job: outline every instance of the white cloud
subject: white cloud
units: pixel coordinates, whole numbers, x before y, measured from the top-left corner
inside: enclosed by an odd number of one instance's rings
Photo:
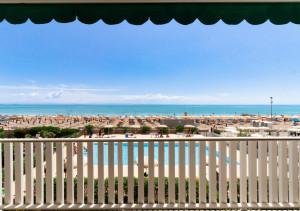
[[[61,84],[59,85],[44,86],[18,85],[0,85],[0,89],[13,90],[37,90],[49,92],[50,91],[55,91],[59,88],[60,90],[69,91],[92,91],[99,92],[97,91],[106,92],[114,92],[118,90],[114,89],[110,89],[96,88],[91,88],[83,86],[69,86]]]
[[[48,97],[51,98],[59,98],[63,93],[63,91],[61,90],[59,91],[48,93]]]
[[[39,93],[30,93],[31,98],[32,97],[35,97],[39,95]]]

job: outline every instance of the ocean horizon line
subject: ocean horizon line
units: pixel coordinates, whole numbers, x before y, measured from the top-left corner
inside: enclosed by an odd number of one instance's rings
[[[100,104],[61,104],[53,103],[55,104],[49,103],[6,103],[0,103],[0,107],[2,105],[8,106],[9,105],[28,105],[35,106],[35,105],[39,106],[46,105],[46,106],[51,105],[58,106],[62,105],[71,106],[107,106],[111,105],[124,106],[143,106],[147,105],[154,106],[160,106],[164,105],[169,106],[270,106],[270,102],[269,104],[118,104],[114,103]],[[272,106],[300,106],[300,104],[272,104]]]

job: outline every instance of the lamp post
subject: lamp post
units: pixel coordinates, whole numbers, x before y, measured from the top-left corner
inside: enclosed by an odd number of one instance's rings
[[[270,100],[271,108],[271,123],[272,121],[272,107],[273,101],[273,97],[270,97],[271,102]]]

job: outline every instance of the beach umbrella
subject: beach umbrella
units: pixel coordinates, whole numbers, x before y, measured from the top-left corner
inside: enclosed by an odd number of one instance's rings
[[[223,120],[219,118],[216,120],[221,121]]]
[[[136,130],[140,128],[140,126],[138,125],[131,125],[130,127],[134,129],[135,129],[135,133],[138,131]]]
[[[291,121],[298,122],[299,122],[299,119],[293,118],[295,119],[291,119]]]
[[[193,125],[185,125],[184,128],[195,128],[195,126]]]
[[[111,125],[105,125],[104,128],[113,128],[115,126]]]
[[[115,126],[111,125],[105,125],[104,128],[113,128]],[[108,129],[108,133],[109,135],[109,131]]]
[[[267,127],[257,127],[258,130],[269,130],[271,128]]]
[[[234,119],[231,118],[226,119],[232,121]]]
[[[129,127],[137,129],[141,127],[138,125],[132,125]]]
[[[7,119],[1,119],[1,121],[10,121]]]
[[[211,121],[211,119],[206,119],[207,121]]]
[[[155,127],[159,128],[168,128],[168,126],[166,125],[159,125]]]
[[[245,119],[239,118],[238,121],[243,121]]]

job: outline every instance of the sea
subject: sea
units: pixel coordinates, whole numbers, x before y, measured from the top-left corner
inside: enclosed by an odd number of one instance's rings
[[[119,116],[123,115],[144,116],[167,116],[171,117],[178,116],[184,116],[185,111],[190,116],[206,116],[210,115],[215,116],[232,116],[245,114],[262,115],[270,115],[271,111],[271,105],[27,105],[13,104],[15,105],[2,104],[0,107],[0,115],[8,115],[10,116],[15,115],[19,116],[26,115],[56,115],[60,114],[68,116],[74,115],[77,116],[81,115],[86,116]],[[272,105],[272,115],[295,115],[300,116],[300,105]]]

